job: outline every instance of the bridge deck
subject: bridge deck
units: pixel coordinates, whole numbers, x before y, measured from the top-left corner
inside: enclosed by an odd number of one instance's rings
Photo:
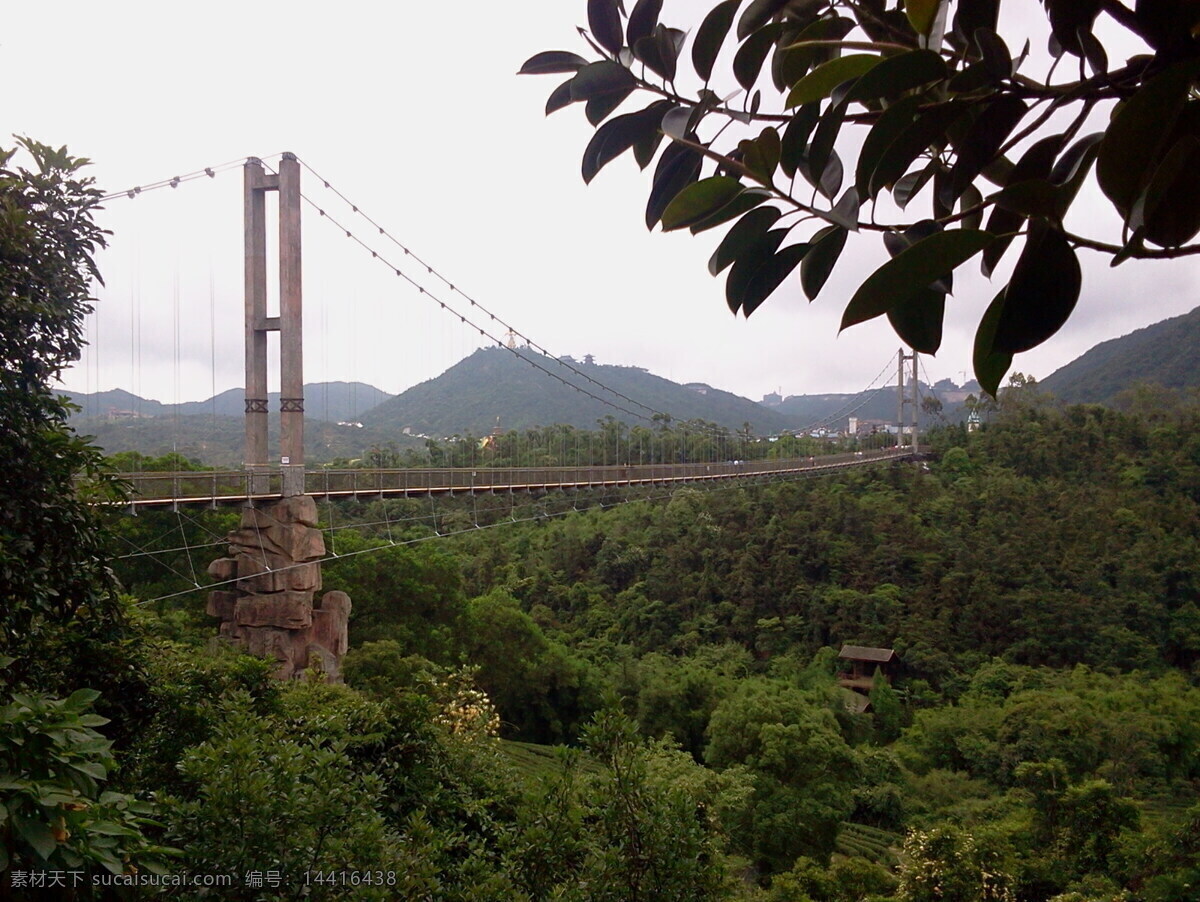
[[[812,474],[907,459],[910,452],[890,450],[794,459],[734,462],[558,467],[349,469],[315,469],[305,472],[305,492],[313,497],[331,499],[363,496],[392,497],[562,490],[721,481],[768,475]],[[119,476],[131,486],[130,505],[133,509],[203,505],[241,505],[268,502],[280,498],[282,475],[278,470],[256,473],[227,471],[124,473]]]

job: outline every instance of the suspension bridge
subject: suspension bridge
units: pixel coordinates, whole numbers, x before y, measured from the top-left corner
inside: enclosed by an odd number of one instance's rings
[[[893,447],[882,450],[788,459],[694,463],[572,467],[503,467],[310,469],[304,473],[302,494],[323,500],[381,498],[654,486],[676,483],[716,483],[753,477],[815,475],[913,458],[913,449]],[[118,475],[130,488],[129,509],[176,509],[182,505],[254,505],[273,501],[284,496],[285,470],[248,472],[241,470],[127,473]]]
[[[678,484],[731,484],[750,479],[817,476],[855,468],[886,465],[918,455],[918,355],[898,353],[896,446],[882,450],[762,460],[737,460],[715,441],[709,459],[575,466],[355,467],[306,467],[301,236],[302,212],[306,204],[383,268],[480,336],[516,353],[514,336],[528,353],[516,355],[539,372],[612,409],[623,420],[659,425],[677,418],[607,385],[566,358],[557,357],[462,290],[289,152],[282,155],[274,170],[257,157],[243,161],[245,427],[244,466],[235,470],[123,473],[129,510],[231,505],[244,507],[239,528],[228,535],[228,554],[208,567],[211,593],[207,612],[221,620],[220,634],[251,651],[277,659],[280,677],[293,677],[315,662],[334,679],[347,646],[348,597],[335,592],[313,601],[321,586],[320,563],[326,559],[323,532],[318,528],[317,501],[410,497],[650,489]],[[371,230],[371,242],[300,190],[302,168],[330,190]],[[269,446],[268,339],[277,332],[279,440],[276,455]],[[278,256],[277,313],[268,311],[268,194],[278,195],[276,252]],[[217,168],[210,168],[104,197],[111,200],[214,175]],[[413,276],[414,266],[436,280],[436,290]],[[852,404],[825,420],[849,416],[856,409]],[[727,440],[725,428],[711,427]]]
[[[900,353],[898,361],[896,430],[902,445],[906,430],[910,445],[887,452],[761,460],[736,460],[722,449],[709,460],[598,466],[353,469],[306,468],[305,461],[304,361],[301,220],[306,205],[321,221],[350,240],[374,266],[384,269],[474,333],[516,353],[514,337],[528,353],[516,355],[548,380],[555,380],[612,410],[622,421],[660,424],[680,419],[611,387],[567,359],[554,354],[460,288],[294,154],[283,153],[274,169],[255,156],[106,195],[106,202],[207,178],[240,165],[243,171],[245,444],[243,467],[238,470],[162,473],[135,472],[119,474],[130,490],[129,509],[264,503],[272,499],[302,494],[327,499],[372,495],[384,497],[485,492],[508,492],[726,481],[772,474],[785,475],[876,465],[917,452],[917,356]],[[276,455],[268,445],[268,338],[277,333],[279,438]],[[277,194],[277,313],[268,312],[268,194]],[[329,190],[346,209],[346,215],[327,209],[301,190],[302,171]],[[853,413],[854,404],[797,431],[797,435]],[[416,272],[432,276],[437,289],[417,280]],[[905,363],[912,363],[912,377],[905,380]]]

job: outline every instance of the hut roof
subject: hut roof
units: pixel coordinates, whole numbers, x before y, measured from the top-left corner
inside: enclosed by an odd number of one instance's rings
[[[848,645],[844,645],[838,657],[843,659],[879,663],[886,663],[896,660],[897,656],[894,649]]]

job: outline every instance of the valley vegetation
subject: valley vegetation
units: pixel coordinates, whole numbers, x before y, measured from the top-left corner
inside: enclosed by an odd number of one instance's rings
[[[202,592],[143,603],[182,590],[236,515],[147,513],[108,524],[128,554],[160,537],[181,550],[116,563],[132,616],[127,642],[147,688],[140,710],[124,723],[113,786],[132,795],[157,792],[153,841],[173,851],[168,868],[304,873],[343,862],[399,875],[381,898],[891,900],[1167,900],[1191,898],[1196,884],[1200,729],[1197,515],[1200,486],[1196,399],[1144,389],[1126,394],[1118,409],[1056,405],[1023,379],[1006,392],[983,432],[947,427],[932,435],[936,456],[925,472],[910,464],[853,474],[707,491],[685,488],[636,501],[610,494],[343,503],[331,507],[326,585],[354,598],[346,687],[272,683],[262,661],[209,650]],[[895,647],[904,665],[892,683],[876,678],[868,713],[853,713],[836,681],[842,644]]]

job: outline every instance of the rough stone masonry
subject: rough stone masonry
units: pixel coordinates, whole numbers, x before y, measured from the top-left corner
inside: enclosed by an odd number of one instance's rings
[[[298,494],[261,508],[244,509],[239,528],[229,533],[229,556],[214,561],[207,570],[217,581],[232,581],[233,590],[212,591],[206,612],[220,619],[219,635],[254,654],[278,661],[277,678],[295,679],[312,667],[323,673],[328,681],[341,682],[341,662],[348,646],[348,617],[352,606],[348,594],[338,591],[327,592],[314,607],[314,596],[322,587],[320,560],[326,552],[323,537],[317,526],[317,507],[312,497]]]

